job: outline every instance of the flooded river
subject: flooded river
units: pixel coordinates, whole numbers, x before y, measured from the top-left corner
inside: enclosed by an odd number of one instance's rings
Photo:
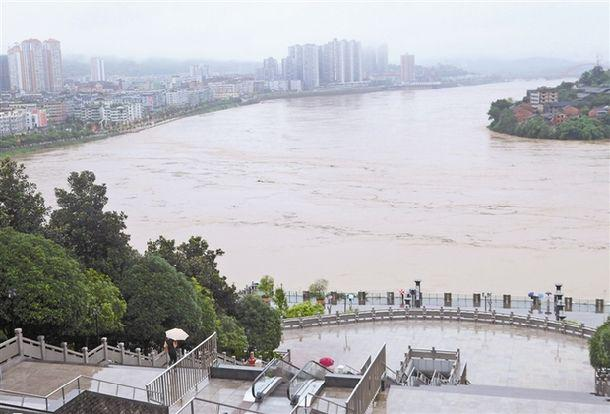
[[[539,80],[437,90],[393,91],[365,94],[278,100],[187,118],[136,133],[20,157],[49,204],[54,204],[53,187],[65,186],[69,171],[89,169],[108,186],[109,207],[126,212],[133,245],[143,251],[148,240],[161,235],[183,241],[193,234],[205,236],[212,247],[227,251],[220,261],[221,271],[239,287],[268,273],[289,289],[306,288],[315,278],[328,278],[331,288],[393,290],[410,286],[414,278],[422,278],[423,291],[525,293],[552,289],[555,281],[563,282],[568,296],[610,298],[609,227],[610,143],[541,141],[493,136],[486,128],[488,103],[500,97],[522,97],[527,89],[542,84]]]

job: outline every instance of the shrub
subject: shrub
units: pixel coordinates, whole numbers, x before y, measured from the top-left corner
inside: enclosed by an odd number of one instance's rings
[[[288,318],[303,317],[312,316],[324,313],[324,306],[319,304],[314,304],[310,302],[304,302],[291,306],[286,312],[286,317]]]
[[[606,322],[606,323],[598,327],[596,331],[589,341],[589,350],[590,362],[593,367],[597,369],[604,368],[610,368],[610,322]]]

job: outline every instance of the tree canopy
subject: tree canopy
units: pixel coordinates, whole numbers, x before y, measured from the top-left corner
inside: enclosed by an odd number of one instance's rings
[[[589,350],[590,362],[593,367],[597,369],[602,368],[606,368],[610,369],[610,322],[606,322],[606,323],[598,327],[596,331],[589,341]]]
[[[261,298],[252,294],[241,298],[237,305],[237,319],[244,329],[250,346],[255,349],[262,355],[267,358],[272,356],[273,352],[279,345],[281,338],[281,320],[279,312],[273,309],[263,302]]]
[[[194,343],[201,342],[206,336],[200,303],[192,283],[162,258],[153,254],[146,254],[135,261],[118,282],[121,291],[127,303],[127,312],[124,319],[125,331],[125,337],[130,344],[146,348],[162,344],[165,330],[177,327],[184,329],[190,335],[188,340]]]
[[[91,335],[94,322],[92,310],[96,307],[100,309],[99,320],[99,329],[102,334],[119,331],[122,327],[120,321],[125,311],[125,304],[120,294],[107,277],[96,272],[84,271],[79,263],[71,257],[61,246],[40,236],[21,233],[9,228],[2,228],[0,232],[0,290],[4,298],[0,302],[0,324],[9,337],[12,332],[6,332],[16,327],[23,327],[25,334],[36,335],[42,334],[52,337]],[[5,292],[11,292],[10,298],[4,297]]]
[[[210,290],[218,309],[222,309],[229,314],[234,315],[237,298],[235,286],[227,283],[225,276],[221,276],[215,259],[225,253],[221,249],[211,250],[206,240],[199,236],[193,236],[186,242],[176,246],[175,240],[165,238],[161,235],[157,240],[148,242],[147,252],[161,256],[179,271],[190,277],[195,277],[202,286]]]
[[[578,82],[579,86],[595,86],[610,85],[610,70],[604,70],[602,66],[597,65],[590,70],[583,73],[580,78]]]
[[[17,163],[9,158],[0,159],[0,227],[4,227],[9,226],[20,232],[31,233],[37,233],[41,231],[45,218],[47,212],[42,195],[36,190],[36,186],[28,180],[28,176],[25,173],[25,166]]]
[[[95,174],[90,171],[84,171],[80,173],[72,172],[68,178],[69,190],[59,189],[55,190],[58,208],[51,213],[48,229],[48,234],[50,238],[73,252],[86,267],[95,269],[109,275],[115,279],[126,269],[128,259],[133,255],[128,244],[129,236],[124,232],[126,215],[122,212],[103,211],[108,201],[105,184],[95,184]]]

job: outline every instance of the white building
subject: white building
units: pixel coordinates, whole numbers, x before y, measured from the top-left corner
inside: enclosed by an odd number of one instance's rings
[[[410,83],[414,82],[415,78],[415,59],[414,55],[406,54],[401,56],[401,81],[404,83]]]
[[[43,42],[45,72],[46,90],[52,92],[57,92],[63,90],[63,75],[62,60],[60,42],[53,39],[49,39]]]
[[[25,110],[14,110],[10,111],[0,112],[0,136],[4,136],[22,133],[27,131],[28,119],[28,112]]]
[[[212,94],[213,99],[228,99],[235,98],[239,97],[239,92],[236,84],[217,82],[208,84]]]
[[[99,57],[92,57],[90,65],[91,77],[91,81],[95,82],[106,81],[105,68],[103,59]]]
[[[23,71],[22,62],[22,53],[20,45],[15,45],[9,49],[7,55],[8,55],[9,75],[10,89],[14,91],[23,91],[24,89]]]

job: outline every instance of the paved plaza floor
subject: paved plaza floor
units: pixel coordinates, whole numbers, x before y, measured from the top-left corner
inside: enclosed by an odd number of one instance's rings
[[[477,384],[573,391],[588,393],[593,390],[594,370],[589,366],[587,340],[556,333],[526,328],[452,321],[402,321],[370,322],[337,326],[316,327],[284,331],[281,348],[290,349],[293,362],[299,366],[310,360],[317,360],[328,355],[336,361],[335,367],[343,363],[359,369],[368,356],[376,353],[383,344],[387,344],[387,363],[390,368],[397,369],[409,345],[414,348],[435,348],[441,350],[451,350],[460,349],[462,362],[467,363],[468,378],[473,384]]]

